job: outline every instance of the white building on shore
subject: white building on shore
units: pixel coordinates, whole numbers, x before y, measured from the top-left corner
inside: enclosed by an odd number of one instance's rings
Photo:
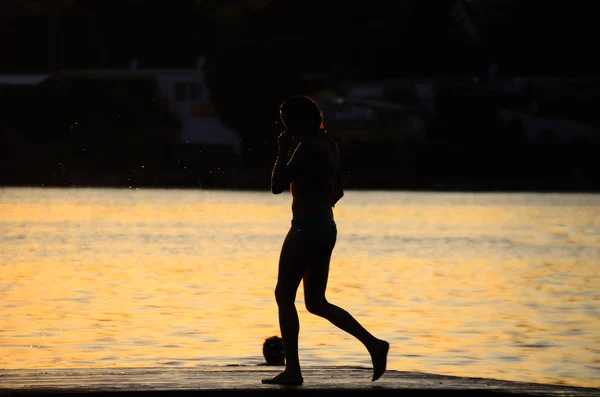
[[[60,70],[57,75],[80,77],[95,77],[120,79],[151,78],[155,80],[162,100],[167,102],[170,109],[181,123],[179,137],[181,144],[192,144],[230,146],[235,153],[239,154],[241,149],[241,142],[237,132],[223,125],[220,120],[216,111],[209,98],[209,92],[205,80],[203,67],[205,60],[203,56],[197,60],[196,68],[176,69],[169,68],[159,69],[139,68],[137,60],[133,61],[128,69],[98,69]],[[0,78],[0,86],[35,86],[55,76],[51,74],[2,74]]]

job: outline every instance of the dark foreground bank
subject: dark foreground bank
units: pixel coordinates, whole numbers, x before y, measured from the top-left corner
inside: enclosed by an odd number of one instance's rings
[[[505,381],[489,379],[454,377],[431,374],[397,371],[389,371],[377,382],[370,382],[371,370],[366,368],[342,367],[305,368],[304,373],[304,385],[297,387],[262,385],[260,379],[276,375],[282,369],[277,367],[256,367],[235,366],[231,367],[173,368],[60,369],[44,370],[0,370],[0,396],[12,396],[16,397],[31,396],[47,397],[51,396],[88,397],[102,396],[145,397],[174,396],[185,397],[197,395],[236,393],[257,395],[267,393],[332,392],[382,394],[404,396],[442,395],[495,396],[501,395],[524,396],[600,396],[600,389]]]

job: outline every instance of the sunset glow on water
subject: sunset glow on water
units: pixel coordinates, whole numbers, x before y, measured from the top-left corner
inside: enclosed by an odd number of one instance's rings
[[[0,190],[0,369],[252,365],[263,364],[262,343],[266,337],[279,334],[274,292],[279,252],[290,221],[290,198],[288,194],[199,190],[105,189],[43,189],[5,188]],[[327,298],[350,312],[377,337],[391,341],[388,369],[464,376],[600,387],[600,195],[546,194],[366,192],[348,191],[335,210],[339,236],[332,260]],[[370,358],[361,344],[321,318],[309,314],[304,307],[301,287],[296,300],[300,317],[300,359],[304,366],[348,365],[370,367]]]

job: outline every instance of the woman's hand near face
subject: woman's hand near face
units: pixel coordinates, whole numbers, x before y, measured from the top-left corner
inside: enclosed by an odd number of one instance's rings
[[[291,147],[292,143],[292,136],[286,130],[279,135],[277,140],[279,153],[287,153]]]

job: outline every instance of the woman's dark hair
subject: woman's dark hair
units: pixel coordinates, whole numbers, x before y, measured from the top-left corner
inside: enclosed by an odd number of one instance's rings
[[[284,101],[280,108],[280,117],[284,125],[299,122],[305,123],[316,131],[323,128],[323,114],[317,103],[308,96],[294,96]]]

